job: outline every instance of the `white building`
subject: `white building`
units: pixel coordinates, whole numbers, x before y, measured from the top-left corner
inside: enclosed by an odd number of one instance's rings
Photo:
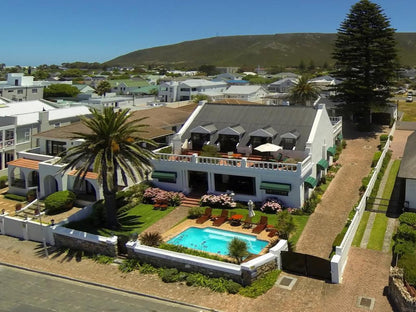
[[[210,92],[224,92],[228,85],[224,82],[218,81],[211,81],[204,79],[189,79],[181,82],[175,81],[162,82],[159,87],[158,97],[160,101],[164,102],[168,102],[183,101],[191,100],[193,95],[197,95],[201,93],[209,91]]]
[[[268,92],[264,87],[257,85],[249,85],[243,86],[233,85],[223,92],[224,96],[224,98],[235,99],[239,99],[247,101],[257,102],[261,102],[261,101],[268,93]]]

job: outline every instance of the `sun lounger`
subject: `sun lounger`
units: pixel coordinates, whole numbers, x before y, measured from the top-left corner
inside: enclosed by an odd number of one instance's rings
[[[257,223],[257,226],[251,231],[254,233],[258,234],[262,232],[267,226],[268,220],[266,216],[261,216],[259,223]]]
[[[247,216],[245,220],[243,222],[243,226],[241,226],[245,229],[250,229],[252,226],[252,217]]]
[[[221,215],[214,220],[213,225],[215,226],[219,226],[223,224],[223,223],[227,221],[228,217],[228,210],[224,209],[223,208]]]
[[[277,235],[278,233],[277,229],[271,229],[269,232],[268,237],[273,237]]]
[[[211,218],[212,208],[208,208],[210,207],[206,208],[205,213],[200,217],[196,220],[197,225],[198,224],[201,224],[205,222],[206,221]]]

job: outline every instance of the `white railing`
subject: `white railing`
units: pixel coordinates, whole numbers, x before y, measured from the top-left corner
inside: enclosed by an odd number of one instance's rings
[[[381,156],[373,172],[372,176],[364,193],[356,209],[355,215],[345,235],[343,240],[340,245],[335,247],[335,254],[331,260],[331,274],[333,283],[341,283],[342,279],[342,275],[348,260],[348,254],[354,237],[362,217],[365,210],[366,202],[366,198],[371,194],[379,172],[380,172],[384,158],[389,149],[391,141],[388,139],[385,145]],[[395,122],[389,135],[393,135],[395,130],[396,124]]]

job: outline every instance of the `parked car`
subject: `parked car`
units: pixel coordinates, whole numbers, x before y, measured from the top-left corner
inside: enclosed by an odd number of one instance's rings
[[[408,95],[406,99],[406,102],[412,102],[413,100],[412,95]]]

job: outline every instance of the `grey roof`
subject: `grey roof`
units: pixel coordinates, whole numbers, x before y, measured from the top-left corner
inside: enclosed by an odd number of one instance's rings
[[[273,134],[276,134],[273,139],[272,143],[279,145],[281,139],[280,135],[296,130],[299,134],[299,138],[296,145],[296,150],[304,150],[311,129],[316,115],[316,109],[312,107],[300,106],[276,106],[254,105],[240,105],[212,103],[206,103],[202,109],[194,119],[183,135],[182,139],[190,139],[191,131],[201,125],[214,124],[219,131],[228,127],[232,127],[238,125],[245,130],[240,142],[242,145],[247,145],[250,139],[250,134],[260,129],[271,131],[270,128],[274,129]],[[218,132],[211,136],[211,142],[215,142],[218,138]]]
[[[403,178],[412,179],[416,179],[416,132],[414,132],[408,137],[400,167],[398,174],[398,177]]]

